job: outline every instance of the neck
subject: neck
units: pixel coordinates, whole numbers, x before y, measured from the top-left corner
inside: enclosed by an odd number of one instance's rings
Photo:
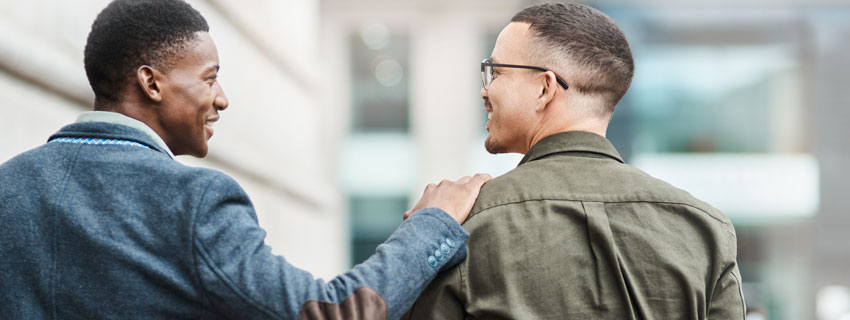
[[[607,125],[607,121],[579,121],[574,123],[565,123],[558,125],[544,125],[532,135],[527,145],[526,152],[539,141],[549,136],[559,133],[571,131],[583,131],[597,134],[603,137],[606,137]]]
[[[116,112],[139,121],[143,123],[160,135],[161,132],[157,116],[153,111],[155,108],[145,104],[135,97],[130,95],[124,95],[121,100],[121,102],[111,103],[98,103],[96,102],[94,110],[97,111],[103,111]]]
[[[583,131],[597,134],[605,138],[610,117],[601,115],[597,111],[604,107],[598,105],[598,101],[591,99],[581,99],[584,97],[571,97],[569,105],[564,101],[555,101],[544,109],[540,119],[539,125],[534,129],[529,137],[527,144],[526,152],[539,141],[554,134],[570,131]]]

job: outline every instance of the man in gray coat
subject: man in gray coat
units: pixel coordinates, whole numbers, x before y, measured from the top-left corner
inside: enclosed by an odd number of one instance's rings
[[[481,185],[489,178],[485,174],[427,186],[425,193],[393,235],[366,262],[325,283],[270,253],[249,198],[231,177],[213,170],[183,166],[172,158],[176,155],[204,156],[220,111],[227,109],[228,101],[216,78],[219,67],[218,54],[203,16],[181,0],[117,0],[109,4],[95,19],[85,47],[85,70],[96,96],[95,109],[51,136],[46,144],[19,155],[0,166],[0,319],[82,318],[139,319],[397,319],[441,268],[454,265],[465,257],[465,241],[469,234],[458,224],[465,220]]]

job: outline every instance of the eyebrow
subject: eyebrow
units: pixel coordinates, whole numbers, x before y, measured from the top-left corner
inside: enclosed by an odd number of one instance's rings
[[[506,70],[510,69],[498,66],[492,66],[493,69],[498,69],[498,72],[500,73],[511,72]],[[491,63],[496,64],[502,64],[497,59],[492,56],[491,55],[489,59]]]
[[[213,68],[217,73],[220,69],[220,65],[214,65],[209,67],[204,70],[204,73],[211,71]]]

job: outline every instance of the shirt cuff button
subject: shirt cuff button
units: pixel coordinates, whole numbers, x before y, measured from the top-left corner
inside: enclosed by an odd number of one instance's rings
[[[448,245],[444,243],[440,245],[440,249],[444,254],[448,254],[450,251],[450,249]]]
[[[429,256],[427,259],[428,264],[432,267],[436,267],[437,265],[437,259],[433,256]]]
[[[448,245],[449,246],[453,248],[455,247],[455,243],[452,239],[448,238],[446,238],[446,242]]]

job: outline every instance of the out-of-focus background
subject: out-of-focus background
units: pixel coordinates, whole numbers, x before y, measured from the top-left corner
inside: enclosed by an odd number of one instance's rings
[[[489,155],[483,149],[485,114],[480,98],[479,62],[490,55],[497,35],[514,13],[534,1],[508,0],[253,0],[249,1],[197,0],[189,2],[207,18],[220,53],[222,68],[219,79],[232,104],[223,114],[206,159],[180,158],[185,164],[217,168],[235,177],[251,195],[273,250],[320,277],[329,278],[368,257],[399,223],[403,212],[417,200],[426,183],[482,172],[499,175],[514,167],[522,155]],[[850,319],[850,105],[850,2],[842,0],[606,0],[585,2],[613,17],[628,36],[637,66],[631,90],[621,102],[609,130],[609,137],[628,162],[687,190],[725,212],[735,224],[739,242],[739,261],[751,319]],[[0,0],[0,162],[45,142],[48,136],[91,107],[93,98],[82,65],[83,46],[92,21],[108,0]]]

